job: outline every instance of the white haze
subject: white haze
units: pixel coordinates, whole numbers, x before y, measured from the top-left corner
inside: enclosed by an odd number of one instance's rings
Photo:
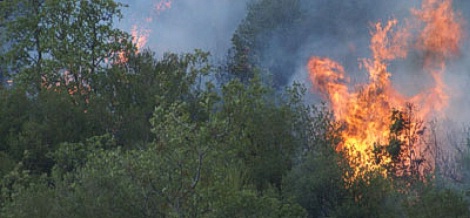
[[[301,82],[309,86],[310,84],[305,66],[309,57],[314,55],[329,57],[343,64],[352,82],[364,82],[367,78],[367,74],[358,67],[359,58],[370,58],[369,44],[371,24],[379,21],[384,22],[391,18],[396,18],[402,23],[405,17],[410,17],[410,8],[419,8],[421,0],[397,0],[393,1],[385,0],[352,0],[348,1],[338,0],[302,0],[301,10],[305,13],[311,14],[311,26],[306,26],[309,33],[289,38],[302,46],[296,52],[287,54],[280,44],[285,43],[276,39],[276,34],[275,30],[271,39],[267,39],[268,47],[264,53],[268,54],[264,64],[267,68],[277,63],[281,59],[289,59],[293,64],[280,67],[279,72],[285,72],[289,79],[284,84],[290,84],[294,81]],[[172,0],[172,7],[157,14],[154,5],[162,0],[119,0],[130,7],[123,10],[125,18],[116,25],[129,32],[134,24],[150,30],[147,47],[156,53],[157,57],[161,57],[165,52],[173,52],[177,53],[190,52],[197,48],[211,52],[215,58],[222,60],[226,55],[231,45],[231,38],[235,30],[247,13],[247,3],[251,0]],[[470,94],[470,47],[468,41],[468,27],[470,15],[470,0],[454,0],[454,8],[461,12],[465,22],[464,27],[466,33],[460,58],[449,63],[445,78],[448,85],[448,92],[450,96],[450,106],[447,114],[450,118],[469,122]],[[406,94],[412,95],[418,92],[428,85],[429,76],[419,70],[419,66],[411,60],[391,63],[392,80],[395,87]],[[328,25],[323,24],[314,20],[324,20]],[[145,22],[148,17],[152,17],[152,22]]]
[[[150,49],[156,53],[157,57],[161,57],[166,52],[182,53],[187,52],[191,52],[195,49],[200,49],[211,52],[214,57],[225,56],[229,47],[231,46],[231,36],[246,13],[246,5],[248,0],[173,0],[170,8],[160,12],[156,12],[155,5],[162,0],[119,0],[130,7],[123,9],[124,19],[116,25],[122,29],[130,32],[133,25],[137,25],[150,30],[148,41],[145,47]],[[148,17],[152,18],[151,22],[146,21]]]
[[[358,67],[359,59],[370,58],[369,44],[371,24],[379,21],[383,23],[392,18],[396,18],[400,22],[410,15],[410,8],[419,8],[421,1],[417,0],[301,0],[301,11],[307,14],[305,23],[298,25],[302,28],[293,28],[287,37],[278,37],[286,32],[272,30],[263,42],[267,45],[261,55],[267,58],[262,59],[261,67],[283,74],[281,85],[287,85],[297,82],[303,83],[309,90],[306,101],[310,103],[318,103],[321,99],[311,86],[306,68],[307,61],[312,56],[321,56],[330,58],[344,65],[346,72],[353,83],[367,82],[367,73]],[[156,53],[158,57],[167,52],[190,52],[196,48],[210,51],[215,57],[223,61],[231,45],[231,38],[234,32],[247,13],[246,3],[251,0],[174,0],[171,8],[158,14],[154,10],[154,4],[161,0],[148,1],[144,0],[120,0],[130,6],[123,11],[125,17],[117,26],[129,32],[134,24],[151,30],[147,46]],[[449,106],[444,117],[437,118],[436,130],[439,136],[440,151],[448,153],[440,155],[444,157],[459,158],[455,151],[461,151],[468,133],[463,127],[470,124],[470,46],[468,42],[470,18],[470,0],[453,0],[454,8],[461,12],[464,22],[465,33],[460,57],[449,62],[445,77],[449,98]],[[422,71],[418,58],[413,59],[412,55],[408,60],[392,62],[389,69],[394,87],[402,93],[409,95],[416,94],[433,83],[428,74]],[[284,44],[296,44],[296,50],[286,50]],[[451,165],[456,161],[445,161],[443,165],[455,170]],[[153,17],[152,23],[144,20],[149,17]]]
[[[298,61],[295,73],[291,78],[291,82],[298,81],[302,82],[314,92],[309,81],[306,66],[309,57],[314,56],[328,57],[344,65],[347,73],[353,84],[367,81],[367,72],[359,67],[360,58],[370,58],[369,44],[371,24],[377,22],[385,22],[393,17],[399,21],[399,25],[404,23],[405,19],[411,17],[410,8],[420,8],[421,0],[397,0],[393,1],[383,0],[358,1],[320,0],[304,0],[305,4],[309,6],[304,9],[311,13],[319,13],[318,17],[323,17],[327,20],[334,19],[333,26],[324,29],[313,27],[310,39],[306,39],[302,50],[298,53],[296,58]],[[470,47],[469,43],[470,1],[466,0],[453,0],[453,8],[460,13],[463,19],[464,37],[459,57],[448,61],[447,69],[444,76],[447,86],[447,93],[449,97],[449,107],[445,114],[447,118],[461,122],[470,122],[470,75]],[[405,60],[399,60],[391,62],[389,70],[392,74],[392,82],[395,88],[405,95],[414,95],[433,84],[429,74],[421,70],[421,65],[412,54]],[[336,14],[327,13],[330,7],[335,7],[336,11],[348,14],[356,19],[343,19]],[[363,11],[350,10],[354,7],[358,9],[358,5],[364,5]],[[312,93],[314,102],[320,100],[316,93]],[[334,33],[320,36],[322,31]],[[317,6],[321,8],[311,9]]]

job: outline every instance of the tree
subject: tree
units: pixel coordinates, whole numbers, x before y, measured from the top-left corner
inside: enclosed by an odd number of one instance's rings
[[[261,190],[254,185],[252,166],[239,153],[243,152],[250,153],[236,141],[238,131],[232,131],[231,119],[222,109],[224,102],[212,83],[199,84],[209,72],[206,55],[200,53],[177,56],[173,61],[163,62],[164,68],[159,68],[163,83],[157,98],[157,105],[150,121],[156,140],[143,147],[116,148],[113,135],[89,138],[85,143],[62,143],[50,157],[54,160],[55,164],[50,176],[45,180],[33,180],[32,184],[25,181],[21,175],[11,177],[12,184],[6,193],[10,193],[4,205],[4,216],[37,216],[45,213],[49,217],[73,216],[78,217],[163,217],[167,216],[194,217],[247,216],[270,217],[305,217],[305,212],[299,205],[281,196],[278,189],[268,185],[263,186]],[[267,139],[255,137],[249,140],[258,141],[260,145],[265,146],[262,158],[267,163],[273,163],[278,155],[269,156],[268,149],[279,145],[274,143],[270,148]],[[246,93],[256,93],[256,96],[264,96],[259,83]],[[225,96],[231,105],[239,104],[240,96],[236,95],[232,97]],[[38,198],[42,198],[51,204],[36,204]],[[36,205],[34,210],[23,209],[28,205]],[[250,110],[251,103],[239,109]],[[234,90],[239,85],[230,85],[227,89]],[[245,121],[250,122],[253,116],[245,117]],[[263,116],[262,110],[252,114]],[[261,105],[266,98],[262,98],[256,105]],[[245,143],[248,139],[243,135],[241,139]],[[246,146],[257,146],[256,142]],[[176,87],[162,86],[174,84]],[[274,117],[270,115],[260,120]],[[282,150],[277,150],[272,153],[277,154]],[[263,164],[268,170],[269,164]],[[255,124],[263,125],[266,121]],[[245,171],[244,166],[251,166]],[[262,137],[272,137],[271,134]]]
[[[133,50],[129,34],[113,27],[114,18],[121,18],[120,9],[123,5],[112,0],[101,1],[81,0],[66,1],[52,0],[48,1],[32,0],[16,0],[0,2],[0,10],[11,17],[6,22],[6,38],[12,45],[2,58],[6,63],[5,67],[10,68],[15,77],[15,83],[22,83],[33,88],[33,93],[37,93],[40,89],[54,87],[59,83],[70,93],[80,96],[91,91],[93,87],[92,78],[96,73],[102,73],[107,61],[112,62],[117,60],[120,51],[130,55]]]
[[[2,20],[2,24],[5,25],[5,32],[1,39],[2,41],[1,45],[10,44],[11,46],[8,51],[2,54],[2,62],[1,67],[3,72],[15,71],[14,72],[24,71],[24,74],[29,75],[31,81],[33,77],[39,87],[41,83],[41,75],[43,63],[43,57],[47,50],[44,47],[44,43],[41,37],[43,31],[41,21],[41,9],[44,5],[44,1],[34,0],[16,0],[14,1],[4,1],[0,2],[0,10],[1,14],[6,16]]]
[[[453,190],[445,188],[441,190],[432,185],[425,185],[424,189],[420,191],[416,195],[409,198],[403,203],[405,208],[404,208],[408,216],[413,217],[425,218],[438,217],[470,217],[470,211],[468,208],[468,203],[458,191]]]
[[[292,159],[297,149],[299,149],[299,142],[296,135],[295,123],[296,121],[294,111],[281,97],[276,97],[273,90],[263,85],[258,75],[249,81],[251,82],[246,87],[242,82],[235,80],[228,83],[222,87],[222,97],[223,105],[221,105],[220,116],[227,120],[226,128],[229,132],[227,142],[231,146],[231,152],[235,153],[243,162],[243,167],[247,169],[250,175],[251,181],[259,190],[263,190],[266,186],[271,185],[281,188],[282,179],[284,174],[292,167]]]
[[[267,69],[273,74],[272,78],[268,75],[261,75],[262,77],[272,79],[274,87],[280,88],[285,85],[292,71],[294,70],[282,65],[291,65],[289,57],[300,47],[299,40],[292,40],[296,28],[298,23],[302,17],[301,5],[299,0],[278,0],[274,1],[266,0],[253,1],[248,7],[248,13],[235,32],[232,38],[232,48],[229,53],[228,74],[246,83],[256,75],[256,69]]]
[[[154,136],[150,130],[152,128],[149,121],[153,114],[156,106],[163,105],[166,107],[178,100],[195,103],[197,97],[204,85],[201,81],[211,68],[208,63],[208,54],[197,49],[194,54],[176,55],[178,54],[166,54],[161,60],[157,60],[151,51],[144,51],[135,56],[129,58],[125,68],[123,65],[115,65],[104,74],[97,75],[94,79],[94,87],[96,96],[92,97],[94,102],[101,101],[100,105],[108,111],[112,115],[109,130],[121,146],[129,146],[136,143],[142,143],[141,146],[154,140]],[[193,105],[195,112],[198,110],[197,105]]]

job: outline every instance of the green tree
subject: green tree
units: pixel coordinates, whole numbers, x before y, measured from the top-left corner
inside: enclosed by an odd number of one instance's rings
[[[470,217],[470,211],[468,207],[468,203],[459,192],[450,189],[446,189],[440,190],[432,185],[426,185],[422,191],[417,192],[417,194],[409,197],[404,203],[405,209],[408,216],[411,217],[429,218],[434,217]]]
[[[251,150],[260,150],[263,156],[258,157],[257,163],[263,163],[267,170],[282,174],[273,170],[269,164],[274,162],[282,150],[273,142],[263,137],[272,137],[277,131],[248,139],[246,135],[238,135],[238,126],[232,125],[234,114],[228,116],[224,104],[234,105],[241,104],[240,94],[244,95],[243,100],[253,97],[259,97],[263,99],[254,105],[252,100],[246,104],[237,106],[237,110],[250,112],[249,106],[272,105],[259,82],[251,89],[230,97],[228,90],[236,90],[241,83],[228,84],[223,98],[213,84],[207,81],[210,70],[205,54],[197,53],[193,55],[177,56],[162,63],[158,75],[164,82],[159,89],[153,114],[150,120],[155,141],[141,147],[113,148],[116,142],[113,135],[89,138],[86,142],[63,143],[49,156],[55,164],[50,176],[43,180],[28,180],[30,173],[21,174],[19,169],[14,171],[9,178],[8,187],[4,188],[6,196],[3,216],[40,216],[45,214],[49,217],[71,216],[76,217],[171,217],[175,216],[186,217],[254,216],[259,217],[305,217],[305,211],[298,204],[282,196],[278,189],[267,183],[261,187],[256,187],[255,168],[244,156],[250,155]],[[256,125],[277,125],[281,129],[282,123],[267,123],[273,116],[270,111],[266,115],[260,111],[247,113],[267,117],[256,121]],[[35,204],[39,198],[48,199],[49,204]],[[245,151],[246,147],[260,145],[267,147],[249,149]],[[251,123],[253,116],[247,116],[244,123]],[[276,148],[273,155],[269,155],[268,148]],[[29,205],[36,205],[34,210],[24,209]],[[251,142],[243,147],[239,141]],[[126,98],[119,98],[124,104]]]
[[[16,0],[0,2],[0,11],[11,16],[6,22],[6,38],[12,45],[2,58],[6,62],[6,66],[12,70],[15,77],[15,83],[22,83],[26,85],[31,85],[36,94],[42,87],[55,86],[59,81],[68,92],[80,95],[91,90],[93,86],[91,78],[98,73],[102,73],[107,61],[112,62],[117,60],[120,51],[130,55],[134,51],[128,34],[113,27],[114,18],[121,18],[120,9],[123,5],[112,0],[101,1],[79,0],[67,1],[51,0],[47,1],[33,0]]]
[[[231,81],[222,87],[222,98],[223,104],[220,111],[220,116],[227,120],[227,128],[229,131],[228,143],[232,146],[231,150],[239,159],[243,160],[244,166],[249,172],[252,182],[262,191],[266,185],[274,185],[280,189],[283,175],[291,168],[293,155],[299,146],[299,142],[295,132],[295,126],[296,118],[294,112],[284,99],[275,96],[273,90],[263,85],[258,76],[255,76],[250,82],[248,86],[237,80]]]
[[[45,172],[49,172],[54,163],[46,154],[57,149],[60,143],[67,142],[75,143],[85,139],[94,135],[104,134],[105,130],[105,124],[100,120],[105,118],[94,110],[94,103],[92,106],[89,113],[84,113],[82,109],[71,102],[67,93],[56,92],[52,90],[44,90],[40,92],[36,98],[28,98],[22,89],[17,90],[15,88],[11,90],[9,95],[5,96],[5,103],[2,112],[4,119],[0,120],[0,132],[2,135],[2,147],[9,156],[13,158],[17,162],[21,161],[24,166],[33,173],[39,175]]]
[[[239,79],[243,82],[246,83],[256,75],[256,69],[269,69],[269,72],[273,74],[273,82],[276,87],[285,85],[288,77],[292,69],[284,70],[279,68],[280,63],[285,64],[291,64],[286,60],[286,56],[295,52],[299,45],[297,40],[292,40],[292,34],[298,22],[302,17],[301,4],[299,0],[278,0],[274,1],[268,0],[258,0],[250,3],[248,7],[248,13],[239,26],[232,37],[232,48],[229,53],[229,60],[228,67],[229,75]],[[269,61],[275,63],[275,67],[271,64],[265,64]],[[271,49],[278,49],[270,53]],[[264,77],[270,77],[267,75],[261,75]],[[280,37],[277,41],[276,37]]]
[[[12,71],[17,72],[22,71],[36,81],[38,87],[41,83],[41,75],[44,56],[47,51],[44,47],[45,42],[40,36],[44,34],[43,31],[41,21],[41,8],[44,7],[44,1],[32,0],[17,0],[13,1],[4,1],[0,2],[0,13],[5,16],[1,18],[5,31],[0,39],[3,45],[7,44],[11,45],[8,51],[2,53],[2,58],[0,58],[2,62],[0,66],[3,72],[7,72]]]
[[[0,140],[2,150],[17,162],[21,161],[25,168],[38,175],[44,172],[49,172],[54,163],[46,154],[57,149],[59,144],[63,142],[75,143],[86,138],[112,131],[112,111],[106,110],[107,100],[97,94],[93,82],[97,81],[97,75],[105,74],[110,65],[114,66],[118,64],[118,53],[132,54],[134,48],[130,41],[129,34],[114,28],[114,20],[121,17],[120,8],[124,5],[111,1],[100,1],[14,0],[0,2],[0,10],[5,16],[0,20],[6,30],[1,42],[9,44],[6,52],[1,54],[1,66],[3,72],[12,72],[15,84],[13,88],[2,90],[2,96],[0,130],[2,136]]]

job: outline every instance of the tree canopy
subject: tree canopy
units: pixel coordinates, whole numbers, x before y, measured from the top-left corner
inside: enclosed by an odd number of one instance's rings
[[[265,81],[264,71],[255,64],[262,55],[263,41],[272,31],[288,31],[301,17],[299,1],[257,1],[251,5],[247,16],[233,36],[234,56],[229,57],[233,68],[225,69],[210,62],[210,54],[200,50],[183,54],[169,53],[158,59],[150,49],[137,54],[129,34],[113,27],[115,19],[120,19],[123,5],[114,1],[76,0],[14,0],[0,2],[0,23],[1,35],[0,69],[14,81],[12,86],[0,86],[0,217],[322,217],[470,217],[467,196],[451,186],[438,186],[439,173],[428,180],[389,176],[374,172],[355,180],[348,179],[353,172],[344,154],[334,149],[342,140],[343,124],[335,121],[333,113],[323,104],[309,104],[305,102],[306,88],[299,84],[281,88]],[[400,141],[407,127],[403,122],[404,111],[390,111],[395,124],[389,128],[395,140],[388,142],[398,148],[405,142]],[[217,80],[221,69],[226,70],[227,80]],[[461,161],[468,162],[469,156],[466,152]],[[125,62],[118,58],[121,53],[127,56]],[[296,45],[285,45],[287,49],[296,49]],[[469,173],[468,163],[462,169]],[[396,154],[396,150],[383,151]]]

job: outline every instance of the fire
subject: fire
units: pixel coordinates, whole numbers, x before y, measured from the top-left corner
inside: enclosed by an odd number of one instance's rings
[[[134,44],[136,48],[135,53],[136,54],[140,53],[140,52],[145,46],[148,40],[149,35],[150,33],[150,29],[148,29],[142,28],[137,25],[133,25],[131,30],[132,44]],[[117,53],[117,57],[116,64],[124,64],[128,62],[128,53],[122,50]]]
[[[140,53],[147,44],[150,35],[151,35],[152,31],[150,27],[154,20],[155,13],[158,16],[163,12],[171,8],[172,4],[172,0],[162,0],[160,1],[156,1],[152,8],[152,13],[143,19],[143,22],[135,23],[132,27],[130,32],[132,37],[132,42],[136,47],[135,55],[136,54]],[[122,51],[117,54],[117,63],[119,64],[123,63],[127,63],[128,59],[126,53]]]
[[[142,48],[144,48],[148,41],[149,36],[151,33],[151,28],[145,28],[145,26],[149,26],[154,20],[153,15],[150,15],[144,19],[145,23],[145,25],[133,25],[131,32],[131,34],[133,38],[133,42],[136,46],[137,47],[137,51],[135,52],[139,53],[140,52]],[[172,4],[172,0],[162,0],[155,3],[153,11],[158,15],[159,15],[163,12],[171,8]]]
[[[377,171],[386,174],[387,170],[386,166],[393,162],[392,157],[386,150],[391,136],[390,129],[393,122],[390,118],[394,109],[404,110],[405,104],[410,103],[418,106],[420,110],[414,111],[414,116],[424,119],[428,118],[433,114],[441,114],[448,104],[448,96],[446,92],[446,85],[443,77],[446,67],[446,63],[449,59],[458,55],[463,31],[459,15],[452,10],[452,0],[423,0],[421,9],[411,11],[415,19],[400,27],[397,20],[393,19],[384,24],[376,22],[371,32],[370,49],[372,54],[372,58],[361,60],[360,65],[369,73],[369,83],[360,85],[355,91],[349,90],[349,79],[345,74],[343,66],[336,62],[327,58],[313,57],[309,60],[307,67],[310,75],[310,79],[314,86],[330,104],[337,120],[344,123],[343,142],[336,147],[337,152],[346,152],[350,164],[355,171],[351,177],[355,178],[369,171]],[[429,73],[430,77],[434,82],[433,86],[414,96],[409,97],[402,94],[394,88],[390,80],[392,74],[387,70],[390,62],[399,59],[407,58],[410,51],[416,51],[423,55],[423,70]],[[400,155],[406,166],[411,165],[411,152],[419,152],[412,149],[406,150],[409,155],[402,149]],[[418,125],[414,124],[417,132]]]
[[[133,25],[131,32],[133,45],[134,44],[135,44],[137,49],[135,53],[139,53],[143,47],[147,44],[149,35],[151,31],[150,30],[150,29],[139,28],[137,25]]]

